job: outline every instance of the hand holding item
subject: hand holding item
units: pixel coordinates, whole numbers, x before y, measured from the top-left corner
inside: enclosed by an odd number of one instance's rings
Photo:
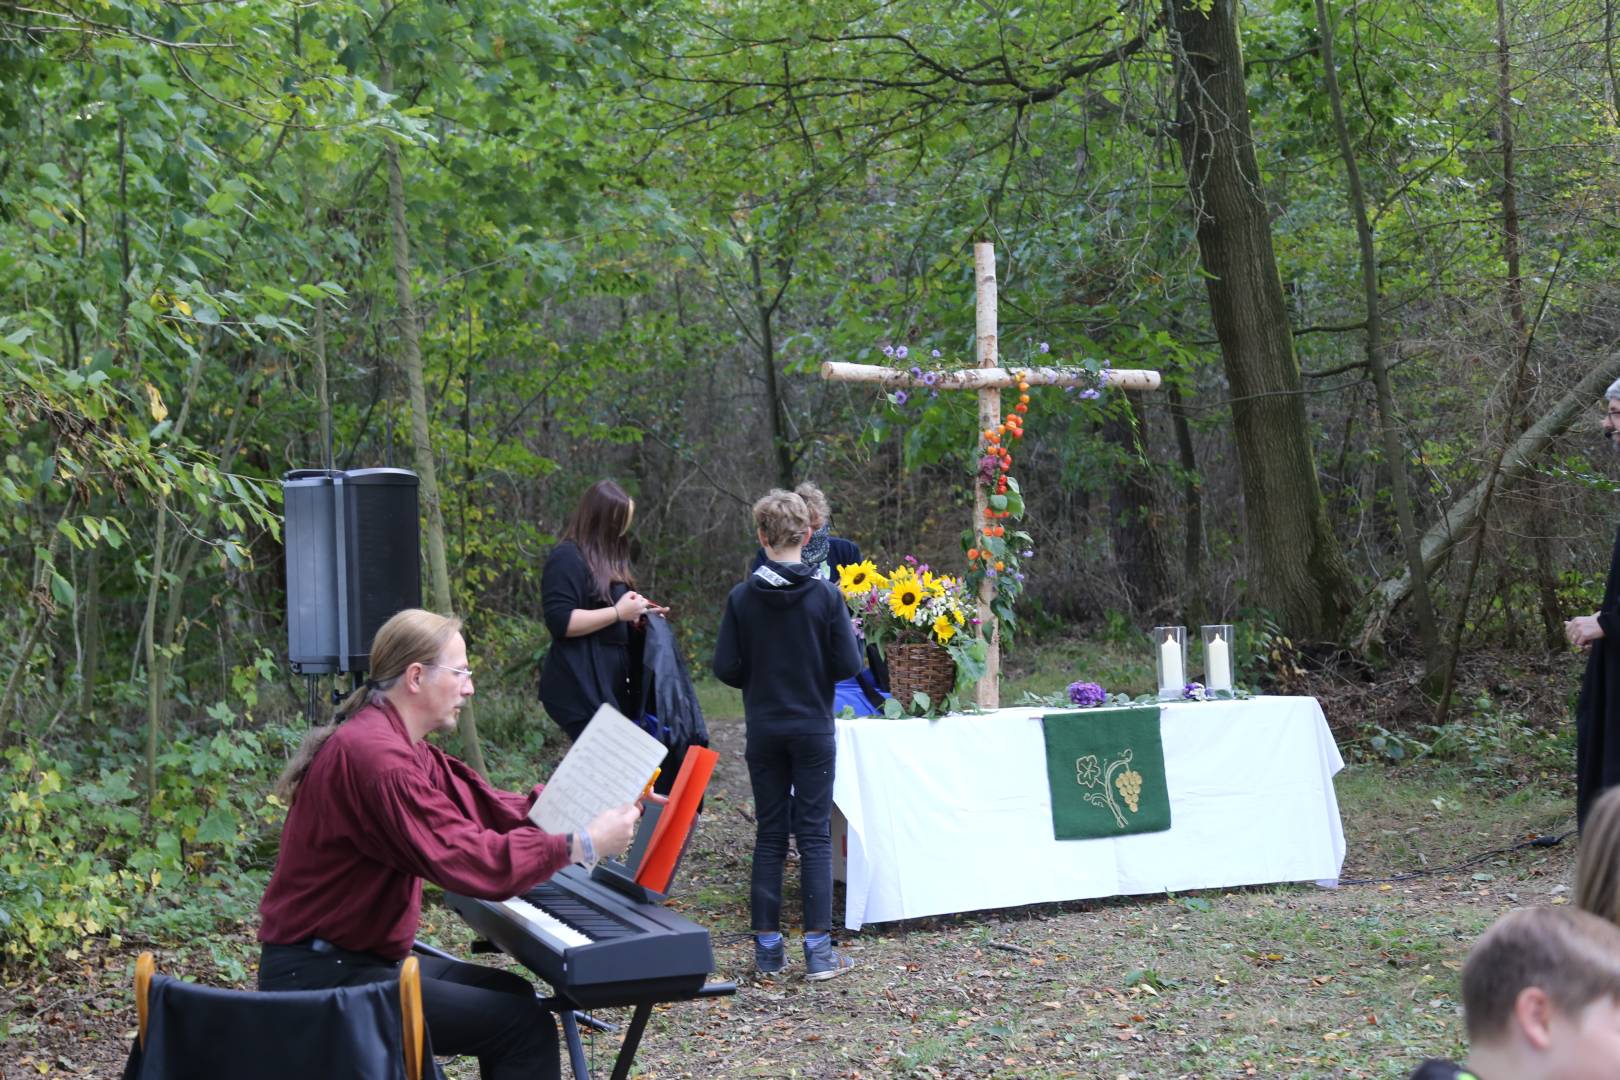
[[[642,618],[653,605],[644,597],[634,591],[626,591],[613,606],[619,621],[634,622]]]
[[[1566,637],[1572,645],[1584,649],[1606,636],[1596,614],[1588,616],[1577,616],[1567,621],[1564,625]]]
[[[590,822],[586,829],[589,834],[598,858],[613,858],[622,854],[630,847],[640,816],[640,809],[635,803],[627,803],[604,811]]]

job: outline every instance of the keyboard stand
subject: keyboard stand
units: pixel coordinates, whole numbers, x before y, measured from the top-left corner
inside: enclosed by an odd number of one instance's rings
[[[580,1021],[597,1030],[611,1032],[617,1029],[574,1007],[566,998],[555,996],[541,999],[543,1006],[556,1012],[561,1022],[574,1080],[592,1080],[579,1028]],[[651,1003],[636,1005],[614,1064],[610,1080],[628,1080],[635,1055],[653,1008]],[[694,996],[698,999],[734,995],[738,986],[735,981],[709,982]]]

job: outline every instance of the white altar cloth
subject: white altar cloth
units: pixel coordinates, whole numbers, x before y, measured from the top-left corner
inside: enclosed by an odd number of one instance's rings
[[[1166,704],[1160,724],[1173,827],[1165,832],[1060,842],[1054,839],[1041,715],[1067,710],[1025,707],[935,719],[858,718],[837,720],[837,770],[834,789],[834,861],[847,885],[845,927],[856,931],[865,923],[1044,902],[1293,881],[1337,881],[1346,848],[1332,777],[1344,765],[1318,702],[1311,697],[1260,697],[1239,701]]]

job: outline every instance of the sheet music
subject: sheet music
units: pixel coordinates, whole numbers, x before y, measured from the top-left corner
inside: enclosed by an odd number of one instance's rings
[[[609,704],[602,705],[554,772],[529,814],[530,820],[548,833],[578,832],[603,811],[636,800],[667,753],[665,746]]]

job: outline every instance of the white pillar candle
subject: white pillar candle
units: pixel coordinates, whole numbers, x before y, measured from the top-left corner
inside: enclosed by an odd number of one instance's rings
[[[1206,650],[1206,677],[1208,681],[1208,689],[1214,691],[1229,691],[1232,687],[1229,646],[1218,633],[1208,644]]]
[[[1168,635],[1161,647],[1160,667],[1161,675],[1161,688],[1181,690],[1185,683],[1180,646],[1173,633]]]

